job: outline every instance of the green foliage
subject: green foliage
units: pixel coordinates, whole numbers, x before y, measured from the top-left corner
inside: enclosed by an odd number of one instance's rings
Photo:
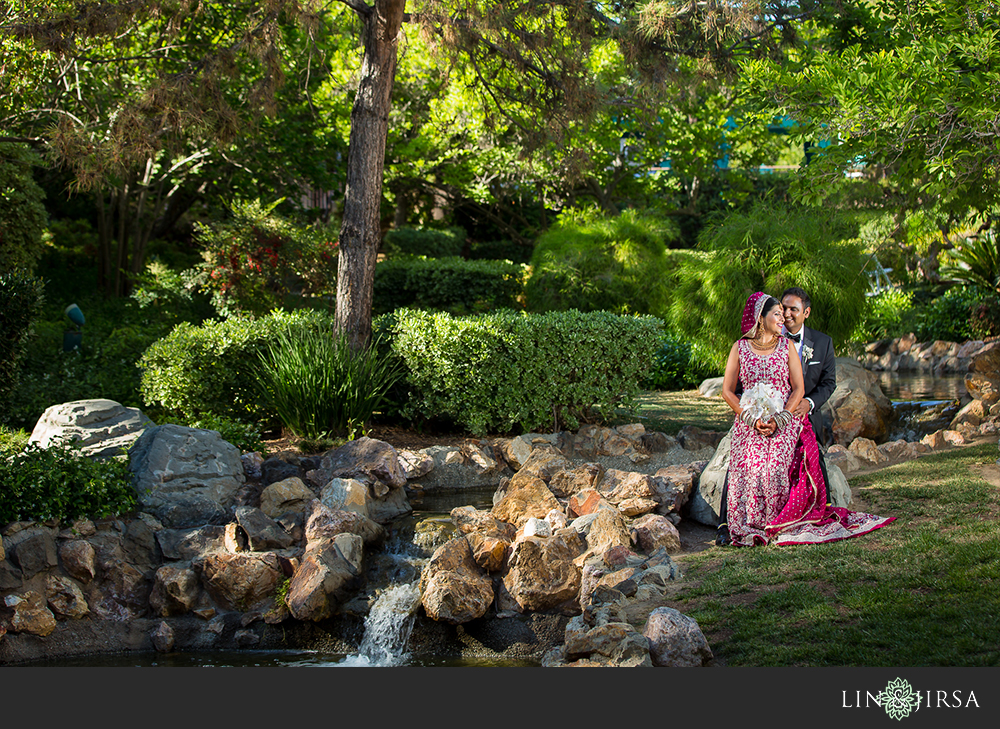
[[[314,325],[329,318],[328,314],[308,309],[288,313],[278,310],[263,318],[233,317],[223,321],[208,320],[198,327],[184,321],[172,329],[169,334],[153,343],[139,359],[141,397],[145,404],[164,408],[167,412],[186,421],[196,421],[210,414],[240,421],[259,423],[273,416],[256,381],[259,358],[269,342],[280,332],[293,327]]]
[[[562,311],[570,309],[661,315],[665,309],[666,293],[663,283],[667,266],[666,244],[679,238],[679,230],[673,222],[650,214],[629,210],[616,217],[602,217],[594,211],[570,211],[561,215],[557,223],[538,239],[531,261],[532,270],[524,287],[528,311]]]
[[[328,290],[335,277],[336,234],[323,225],[300,226],[274,212],[280,200],[267,206],[257,200],[249,202],[234,202],[231,207],[232,219],[211,224],[196,224],[196,239],[203,249],[204,262],[198,266],[195,280],[202,290],[210,294],[213,306],[221,316],[233,316],[244,314],[261,316],[281,306],[288,293],[293,290],[322,292]]]
[[[66,520],[88,517],[109,517],[133,511],[136,503],[136,497],[125,460],[115,458],[99,460],[82,457],[76,449],[52,447],[45,450],[32,443],[19,451],[0,449],[0,481],[5,485],[0,491],[0,522],[59,519]]]
[[[479,313],[502,308],[520,308],[517,299],[522,291],[524,266],[506,261],[483,260],[469,261],[458,258],[402,258],[383,261],[376,265],[373,289],[373,314],[380,315],[405,307],[448,311],[455,314]]]
[[[940,340],[959,342],[989,336],[992,327],[996,327],[996,321],[989,316],[990,301],[994,310],[998,304],[997,299],[992,290],[969,286],[954,286],[927,304],[917,309],[915,313],[913,330],[919,342]]]
[[[704,366],[698,356],[691,353],[698,346],[673,334],[665,334],[660,341],[660,347],[653,356],[652,364],[643,383],[644,388],[652,390],[667,391],[685,390],[695,388],[707,377],[719,376],[718,372]]]
[[[465,243],[466,233],[464,229],[457,227],[441,229],[404,226],[386,231],[383,248],[388,257],[411,256],[424,256],[430,258],[444,258],[461,256]]]
[[[939,270],[942,279],[1000,293],[1000,243],[992,230],[983,235],[958,238],[954,249],[947,252],[947,261]]]
[[[258,452],[266,457],[267,451],[261,436],[260,428],[256,424],[232,419],[212,414],[205,414],[195,421],[188,423],[189,427],[217,431],[222,439],[238,448],[245,453]]]
[[[911,331],[915,312],[912,292],[905,292],[899,289],[893,288],[874,296],[868,297],[863,315],[850,339],[851,342],[866,343],[886,338],[894,338],[902,336]]]
[[[8,452],[21,451],[27,444],[31,434],[27,431],[22,429],[11,429],[4,425],[0,425],[0,452]]]
[[[721,372],[733,342],[740,336],[740,320],[748,295],[761,290],[778,298],[788,286],[799,286],[808,292],[813,302],[809,325],[832,336],[835,349],[848,341],[863,313],[868,282],[862,271],[868,260],[855,236],[856,226],[833,211],[819,211],[772,204],[763,201],[720,219],[705,228],[700,241],[701,252],[680,259],[667,286],[671,299],[667,321],[669,329],[688,340],[700,342],[696,356],[705,366]]]
[[[130,297],[136,304],[140,310],[148,310],[156,316],[158,320],[174,324],[184,321],[202,321],[214,315],[208,298],[196,291],[197,285],[192,281],[191,271],[177,272],[158,260],[154,260],[147,264],[145,271],[134,278],[132,291]]]
[[[478,435],[490,432],[556,430],[611,417],[616,408],[632,406],[657,346],[662,323],[653,317],[620,316],[607,312],[566,311],[535,315],[506,311],[465,318],[406,309],[395,312],[393,350],[406,363],[409,394],[402,406],[402,415],[415,419],[445,417]]]
[[[316,440],[342,435],[352,440],[358,432],[365,433],[367,425],[385,398],[386,394],[402,373],[397,360],[381,352],[377,341],[366,351],[358,353],[352,351],[346,335],[337,332],[332,322],[317,322],[317,325],[281,330],[267,344],[262,354],[258,378],[269,406],[277,415],[284,426],[297,436]]]
[[[524,244],[509,240],[495,240],[491,241],[472,241],[469,246],[469,259],[476,260],[504,260],[516,263],[529,263],[533,252],[533,246]]]
[[[22,145],[0,142],[0,272],[20,268],[32,271],[43,250],[42,234],[46,221],[46,212],[42,201],[44,194],[32,177],[32,166],[40,163],[37,156]]]
[[[42,281],[22,271],[0,272],[0,401],[17,385],[20,373],[20,362],[25,353],[28,339],[31,333],[34,322],[40,316],[44,299],[44,287]]]

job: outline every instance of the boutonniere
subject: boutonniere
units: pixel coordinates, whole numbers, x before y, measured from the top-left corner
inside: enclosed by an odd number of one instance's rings
[[[803,346],[803,353],[804,359],[808,361],[812,356],[813,352],[813,348],[808,346]]]

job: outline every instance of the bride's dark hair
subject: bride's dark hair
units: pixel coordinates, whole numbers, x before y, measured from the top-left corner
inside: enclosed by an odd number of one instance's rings
[[[769,296],[765,301],[763,306],[761,310],[761,316],[766,317],[772,309],[776,306],[781,306],[780,301],[773,297],[774,296]]]

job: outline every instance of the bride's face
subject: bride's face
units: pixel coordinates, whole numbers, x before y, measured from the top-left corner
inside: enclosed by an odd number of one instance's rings
[[[784,319],[782,309],[780,306],[773,306],[770,310],[762,314],[763,327],[766,334],[773,336],[780,335]]]

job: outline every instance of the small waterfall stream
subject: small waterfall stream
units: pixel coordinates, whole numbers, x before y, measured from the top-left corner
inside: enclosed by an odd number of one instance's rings
[[[357,655],[349,656],[336,665],[346,667],[387,667],[403,665],[407,662],[407,645],[415,618],[416,610],[421,601],[418,582],[394,585],[384,590],[377,598],[364,623],[364,636]]]

